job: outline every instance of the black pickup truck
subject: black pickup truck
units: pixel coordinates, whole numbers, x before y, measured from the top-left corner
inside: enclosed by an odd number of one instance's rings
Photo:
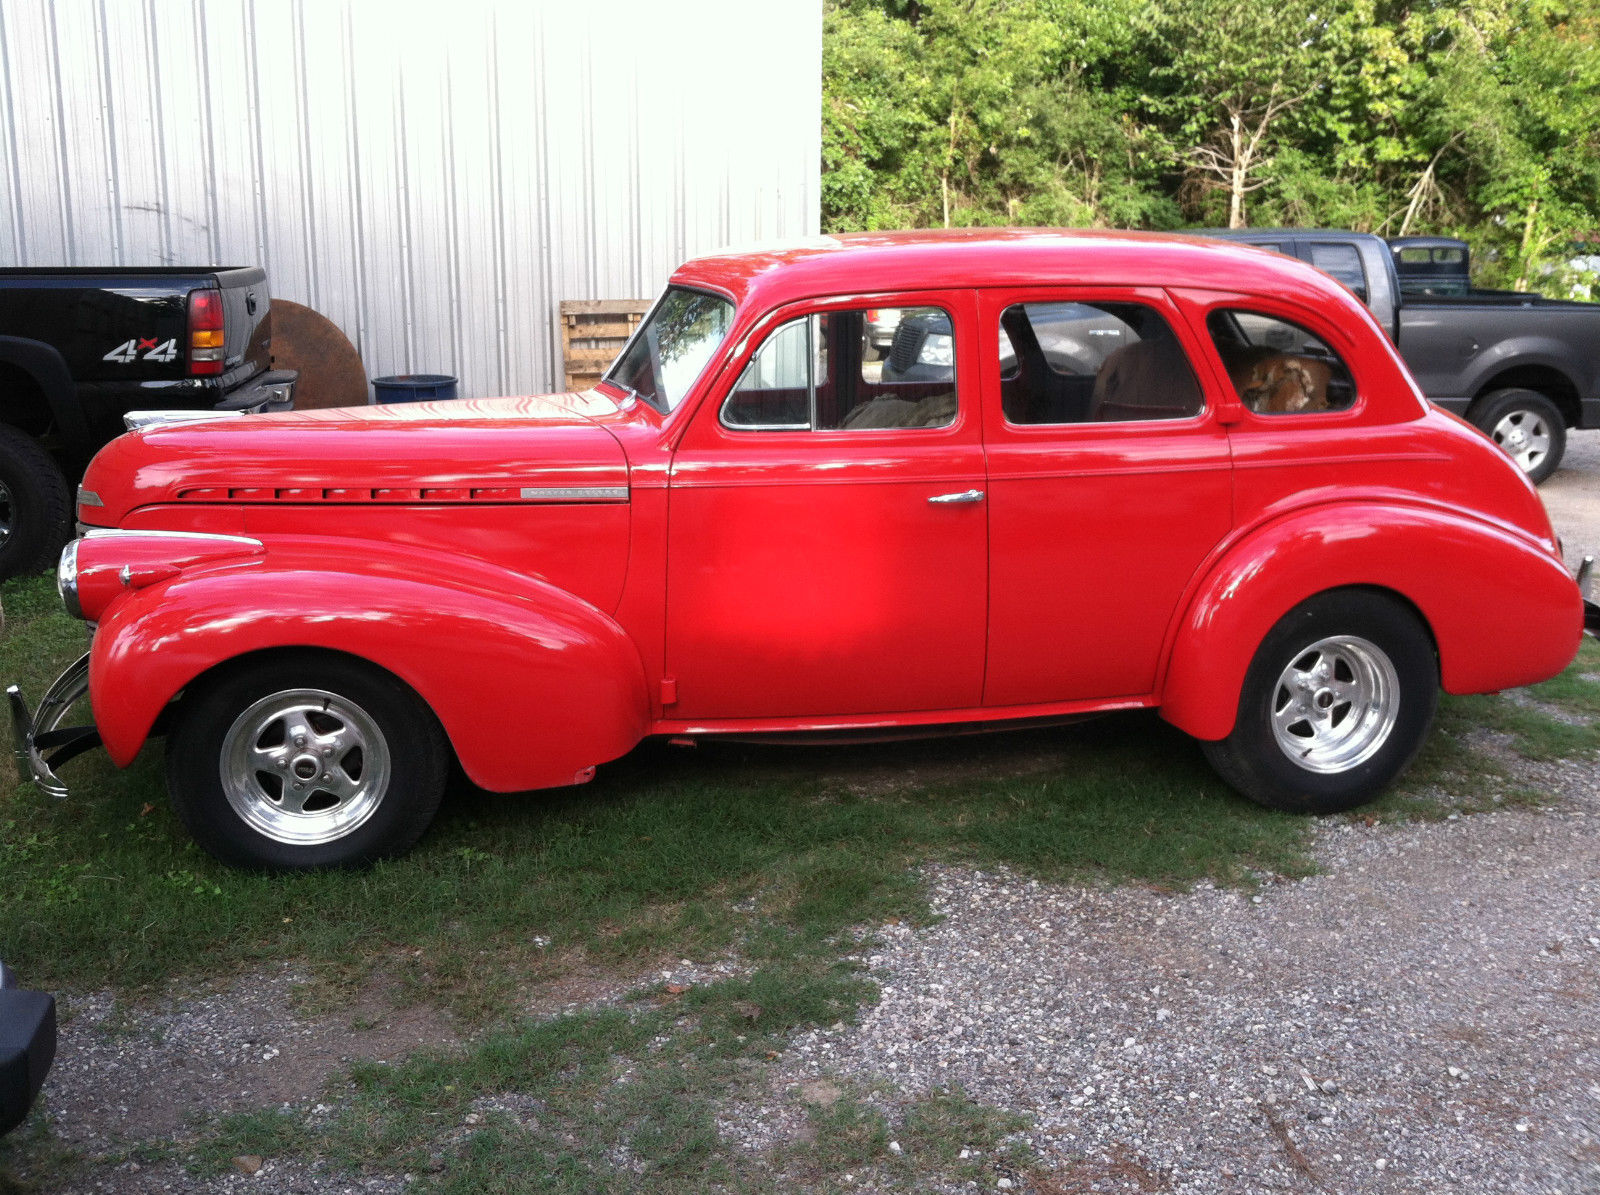
[[[1403,289],[1392,246],[1378,235],[1309,229],[1250,229],[1207,232],[1301,258],[1345,284],[1366,303],[1391,336],[1421,389],[1434,403],[1464,417],[1498,442],[1536,483],[1556,471],[1565,448],[1567,428],[1600,428],[1600,304],[1551,299],[1529,294],[1463,288],[1452,294],[1427,293],[1418,288]]]
[[[73,529],[74,503],[72,485],[96,450],[124,430],[123,416],[132,410],[281,410],[291,405],[296,373],[271,370],[271,308],[265,272],[259,268],[0,268],[0,578],[49,566]]]

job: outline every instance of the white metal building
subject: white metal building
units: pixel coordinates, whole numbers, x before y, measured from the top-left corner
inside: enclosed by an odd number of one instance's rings
[[[561,381],[555,306],[562,299],[650,297],[680,260],[727,243],[815,234],[819,217],[821,0],[0,0],[0,265],[263,264],[273,294],[311,305],[338,323],[360,351],[370,376],[414,372],[458,374],[463,397],[551,389]]]

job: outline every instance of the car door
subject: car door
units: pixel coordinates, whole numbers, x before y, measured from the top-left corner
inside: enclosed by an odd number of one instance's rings
[[[666,667],[677,696],[664,715],[673,720],[816,718],[977,707],[981,696],[985,644],[986,494],[975,369],[972,292],[946,291],[794,305],[765,320],[747,353],[731,362],[693,416],[670,468]],[[894,307],[902,309],[889,359],[874,360],[866,312]]]
[[[984,697],[987,707],[1150,695],[1154,689],[1164,638],[1194,571],[1231,528],[1231,469],[1228,439],[1195,369],[1192,334],[1161,289],[1126,287],[984,290],[979,307],[991,543],[989,641]]]

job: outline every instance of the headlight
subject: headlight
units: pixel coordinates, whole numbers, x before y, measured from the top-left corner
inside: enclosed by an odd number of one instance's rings
[[[78,594],[78,572],[77,557],[80,540],[74,539],[63,549],[57,569],[57,590],[64,607],[71,616],[81,619],[84,617]]]
[[[925,339],[918,359],[919,363],[940,366],[949,367],[953,365],[953,336],[946,334],[928,334]]]

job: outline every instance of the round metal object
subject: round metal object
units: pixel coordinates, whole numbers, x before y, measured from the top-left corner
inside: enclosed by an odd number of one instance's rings
[[[1334,636],[1317,641],[1297,654],[1281,672],[1274,692],[1271,717],[1275,739],[1286,755],[1303,769],[1322,774],[1342,772],[1366,762],[1384,745],[1395,725],[1401,700],[1398,675],[1388,656],[1372,642],[1353,636]]]
[[[1491,435],[1495,442],[1514,459],[1522,470],[1530,473],[1538,467],[1548,455],[1552,445],[1552,434],[1545,420],[1538,412],[1525,409],[1512,409],[1494,425]]]
[[[329,319],[313,309],[275,296],[271,304],[273,369],[297,369],[299,377],[295,390],[294,405],[296,409],[354,406],[365,405],[369,400],[369,387],[361,357],[344,333]]]
[[[349,835],[365,823],[380,806],[390,781],[391,750],[376,722],[360,706],[336,694],[315,688],[280,691],[257,701],[240,714],[224,736],[221,752],[221,778],[228,803],[244,822],[264,836],[284,844],[304,846],[324,844]]]
[[[0,481],[0,545],[4,543],[11,536],[14,519],[13,498],[10,490],[4,483]]]

